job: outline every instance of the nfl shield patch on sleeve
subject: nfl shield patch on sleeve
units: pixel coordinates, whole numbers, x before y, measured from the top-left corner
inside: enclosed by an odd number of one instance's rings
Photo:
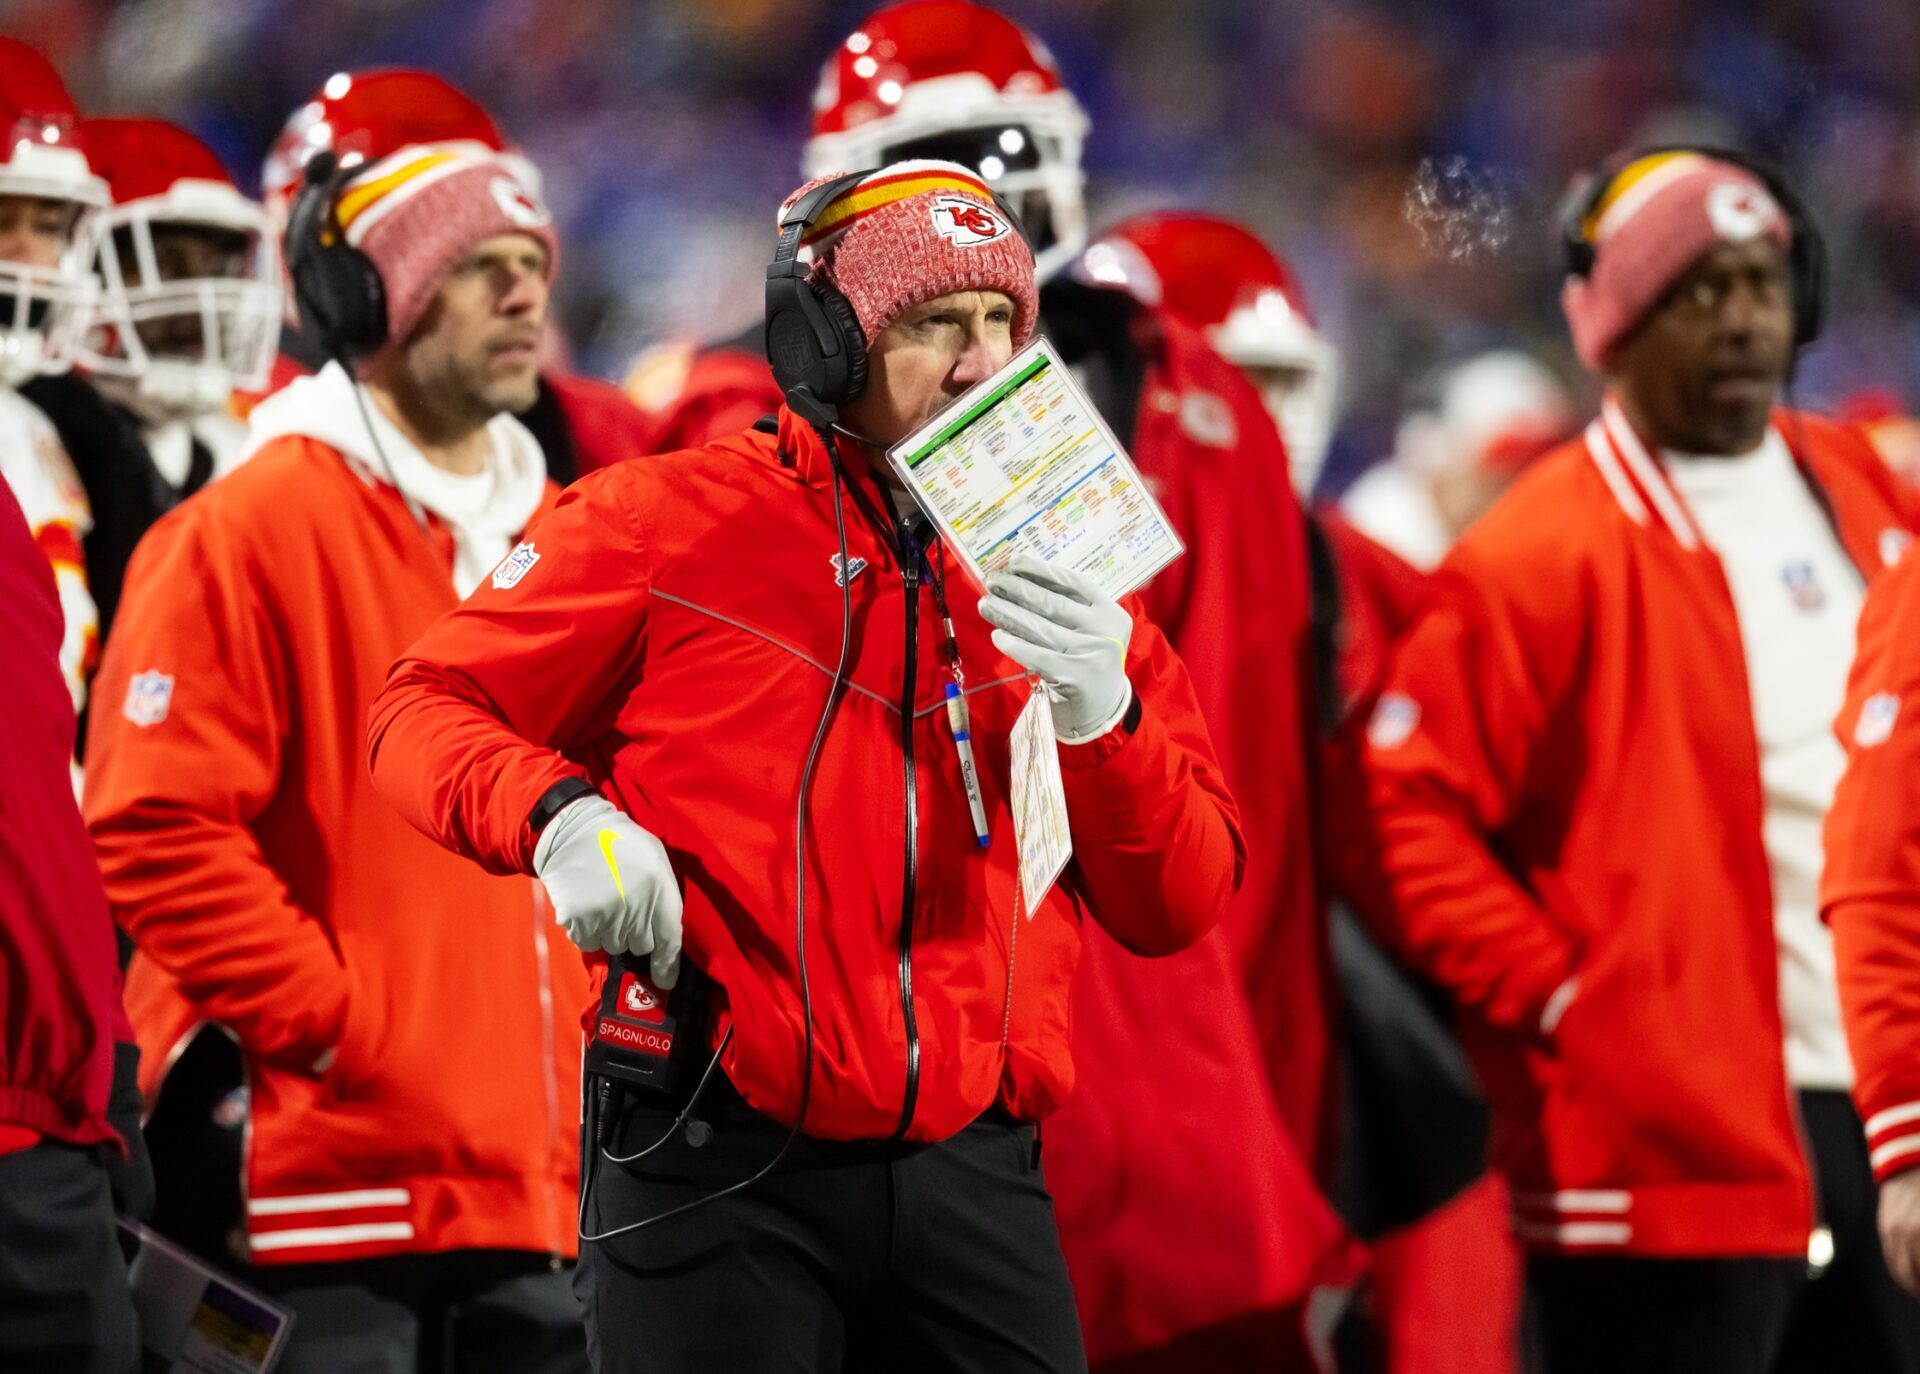
[[[1884,744],[1891,736],[1899,715],[1900,699],[1892,693],[1880,692],[1869,697],[1863,704],[1857,720],[1854,735],[1855,744],[1862,748],[1871,748]]]
[[[511,551],[496,567],[491,576],[492,586],[497,589],[508,589],[517,584],[540,558],[531,542],[523,542]]]
[[[168,716],[175,678],[154,669],[134,675],[130,680],[122,712],[131,723],[144,728],[162,723]]]

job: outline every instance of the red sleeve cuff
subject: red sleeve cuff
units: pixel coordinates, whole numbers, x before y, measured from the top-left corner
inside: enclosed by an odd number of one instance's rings
[[[1871,1167],[1877,1181],[1882,1182],[1894,1175],[1920,1165],[1920,1097],[1883,1107],[1865,1116],[1864,1124]]]

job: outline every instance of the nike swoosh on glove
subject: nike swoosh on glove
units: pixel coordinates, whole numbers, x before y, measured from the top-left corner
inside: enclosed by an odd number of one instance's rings
[[[542,832],[534,857],[534,868],[551,897],[559,923],[579,950],[649,957],[652,981],[662,990],[671,989],[677,980],[682,940],[683,899],[662,842],[602,797],[582,797],[562,809]]]

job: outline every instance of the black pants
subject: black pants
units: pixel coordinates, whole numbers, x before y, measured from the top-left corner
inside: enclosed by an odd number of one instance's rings
[[[1086,1369],[1077,1316],[1031,1128],[992,1112],[947,1141],[931,1146],[798,1140],[777,1170],[752,1188],[629,1235],[584,1245],[575,1283],[585,1308],[595,1374],[705,1374],[724,1369],[829,1374],[845,1369],[967,1374],[1059,1374]],[[701,1128],[675,1133],[644,1159],[624,1166],[600,1159],[594,1172],[586,1230],[600,1233],[665,1210],[752,1175],[776,1153],[787,1129],[747,1108],[718,1075],[697,1109]],[[667,1135],[675,1113],[663,1107],[629,1106],[616,1123],[609,1152],[628,1156]]]
[[[157,1202],[150,1224],[157,1232],[217,1267],[232,1268],[236,1261],[232,1238],[243,1226],[242,1188],[246,1111],[245,1073],[239,1047],[226,1033],[212,1025],[202,1026],[168,1071],[144,1131],[155,1175]]]
[[[1650,1260],[1625,1257],[1537,1257],[1527,1264],[1528,1333],[1536,1367],[1548,1374],[1825,1374],[1920,1374],[1920,1304],[1896,1286],[1885,1265],[1876,1227],[1877,1194],[1867,1160],[1861,1124],[1845,1093],[1802,1092],[1802,1117],[1817,1169],[1822,1220],[1834,1234],[1834,1262],[1815,1278],[1801,1259]]]
[[[275,1374],[584,1374],[588,1367],[578,1305],[571,1292],[569,1272],[554,1268],[545,1256],[519,1252],[463,1251],[325,1264],[256,1267],[244,1272],[244,1279],[295,1311],[295,1327]]]
[[[118,1245],[106,1166],[96,1152],[50,1142],[0,1156],[0,1369],[15,1374],[131,1374],[139,1359],[137,1327],[124,1260]]]

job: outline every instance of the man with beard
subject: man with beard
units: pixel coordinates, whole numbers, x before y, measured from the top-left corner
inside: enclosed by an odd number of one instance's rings
[[[584,1340],[562,1260],[571,1256],[580,1045],[570,1010],[586,997],[584,968],[557,949],[551,916],[527,882],[482,873],[418,838],[376,795],[358,755],[368,709],[397,653],[482,581],[554,494],[537,442],[511,415],[530,401],[558,244],[547,213],[504,165],[483,154],[422,147],[311,180],[288,223],[288,265],[304,311],[343,362],[293,382],[252,412],[253,451],[242,467],[161,519],[136,550],[90,723],[87,812],[114,913],[150,967],[239,1043],[251,1092],[242,1247],[249,1277],[297,1312],[285,1370],[490,1368],[544,1374],[585,1369]]]
[[[484,106],[443,78],[420,68],[386,67],[334,73],[289,118],[262,168],[262,192],[268,215],[283,225],[306,163],[318,153],[332,152],[344,167],[381,160],[408,146],[429,145],[449,150],[487,153],[497,158],[535,199],[542,195],[540,170],[507,138]],[[645,452],[650,429],[635,406],[618,389],[603,381],[568,372],[548,355],[565,350],[556,325],[547,322],[542,365],[533,396],[515,415],[539,442],[551,477],[564,486],[578,475]],[[322,342],[290,320],[267,389],[272,390],[328,361]]]

